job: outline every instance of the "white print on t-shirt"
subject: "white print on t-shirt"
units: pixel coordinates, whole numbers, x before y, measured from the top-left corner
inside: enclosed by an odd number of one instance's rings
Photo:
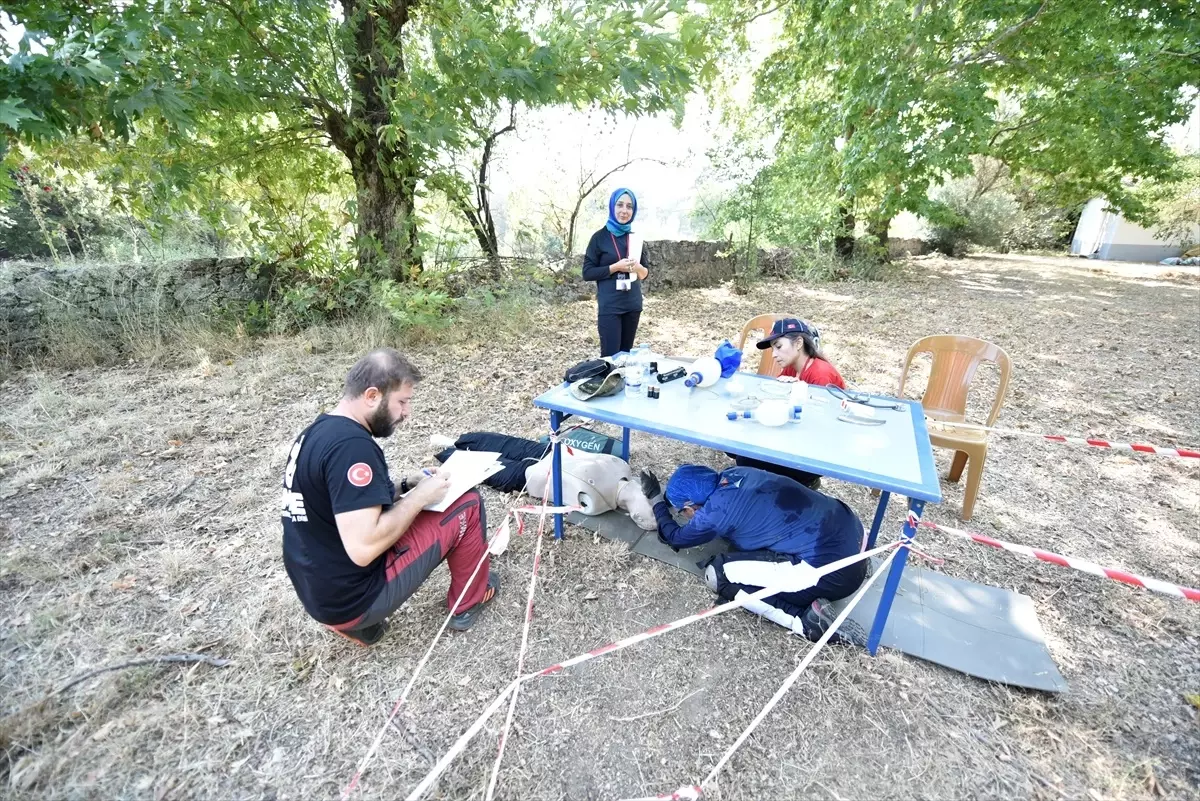
[[[307,522],[307,515],[303,495],[298,492],[292,491],[292,486],[297,465],[298,458],[305,435],[302,434],[295,442],[290,452],[288,462],[285,470],[284,483],[285,491],[282,504],[282,515],[289,518],[294,522]]]

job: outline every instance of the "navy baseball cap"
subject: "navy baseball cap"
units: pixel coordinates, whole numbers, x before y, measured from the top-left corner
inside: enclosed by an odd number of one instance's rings
[[[785,318],[774,321],[770,334],[757,342],[756,347],[760,349],[768,349],[773,341],[783,336],[795,334],[805,335],[815,339],[820,338],[816,330],[804,321],[794,318]]]

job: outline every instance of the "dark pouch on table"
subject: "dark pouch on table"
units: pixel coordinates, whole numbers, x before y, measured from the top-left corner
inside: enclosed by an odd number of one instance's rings
[[[609,361],[602,359],[594,359],[581,362],[567,369],[564,380],[568,384],[588,378],[601,378],[608,375],[613,369],[613,365]]]

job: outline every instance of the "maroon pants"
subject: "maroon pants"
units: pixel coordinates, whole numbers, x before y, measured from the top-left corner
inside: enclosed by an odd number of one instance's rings
[[[486,557],[486,512],[482,498],[477,490],[470,490],[444,512],[423,511],[416,517],[406,533],[385,555],[386,584],[368,610],[357,619],[348,623],[329,627],[341,631],[351,631],[371,626],[384,620],[407,600],[444,559],[448,564],[451,579],[446,606],[451,607],[462,592],[481,558],[483,562],[457,608],[451,609],[455,613],[462,612],[480,602],[485,593],[489,571],[490,557]]]

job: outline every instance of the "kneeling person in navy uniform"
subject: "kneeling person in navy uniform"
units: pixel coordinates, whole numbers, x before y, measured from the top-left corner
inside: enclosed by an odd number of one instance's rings
[[[424,506],[440,502],[447,493],[450,477],[436,471],[411,486],[402,479],[400,498],[389,476],[383,451],[374,439],[387,437],[409,415],[409,404],[421,374],[403,355],[391,349],[379,349],[361,358],[348,373],[340,401],[332,413],[322,414],[294,440],[284,474],[283,553],[286,570],[307,613],[332,630],[363,645],[375,644],[386,631],[385,619],[409,598],[443,559],[448,563],[451,579],[447,603],[449,607],[467,589],[449,625],[458,630],[469,628],[498,590],[498,580],[488,572],[485,507],[478,491],[471,490],[444,512],[423,511]],[[468,587],[469,578],[482,559],[482,564]]]
[[[815,569],[860,552],[864,527],[854,512],[843,502],[802,485],[790,478],[750,467],[734,467],[719,473],[707,466],[683,465],[670,477],[664,496],[652,474],[642,473],[646,496],[658,499],[654,506],[661,541],[676,549],[698,546],[721,536],[730,543],[732,551],[713,557],[706,567],[705,578],[710,588],[725,602],[775,584],[786,567],[803,561]],[[822,577],[814,587],[792,592],[784,592],[746,604],[746,608],[815,641],[836,616],[828,605],[855,592],[867,576],[865,559]],[[838,631],[846,639],[865,645],[866,637],[860,626],[847,619]],[[668,504],[680,510],[687,523],[681,527],[672,516]]]

